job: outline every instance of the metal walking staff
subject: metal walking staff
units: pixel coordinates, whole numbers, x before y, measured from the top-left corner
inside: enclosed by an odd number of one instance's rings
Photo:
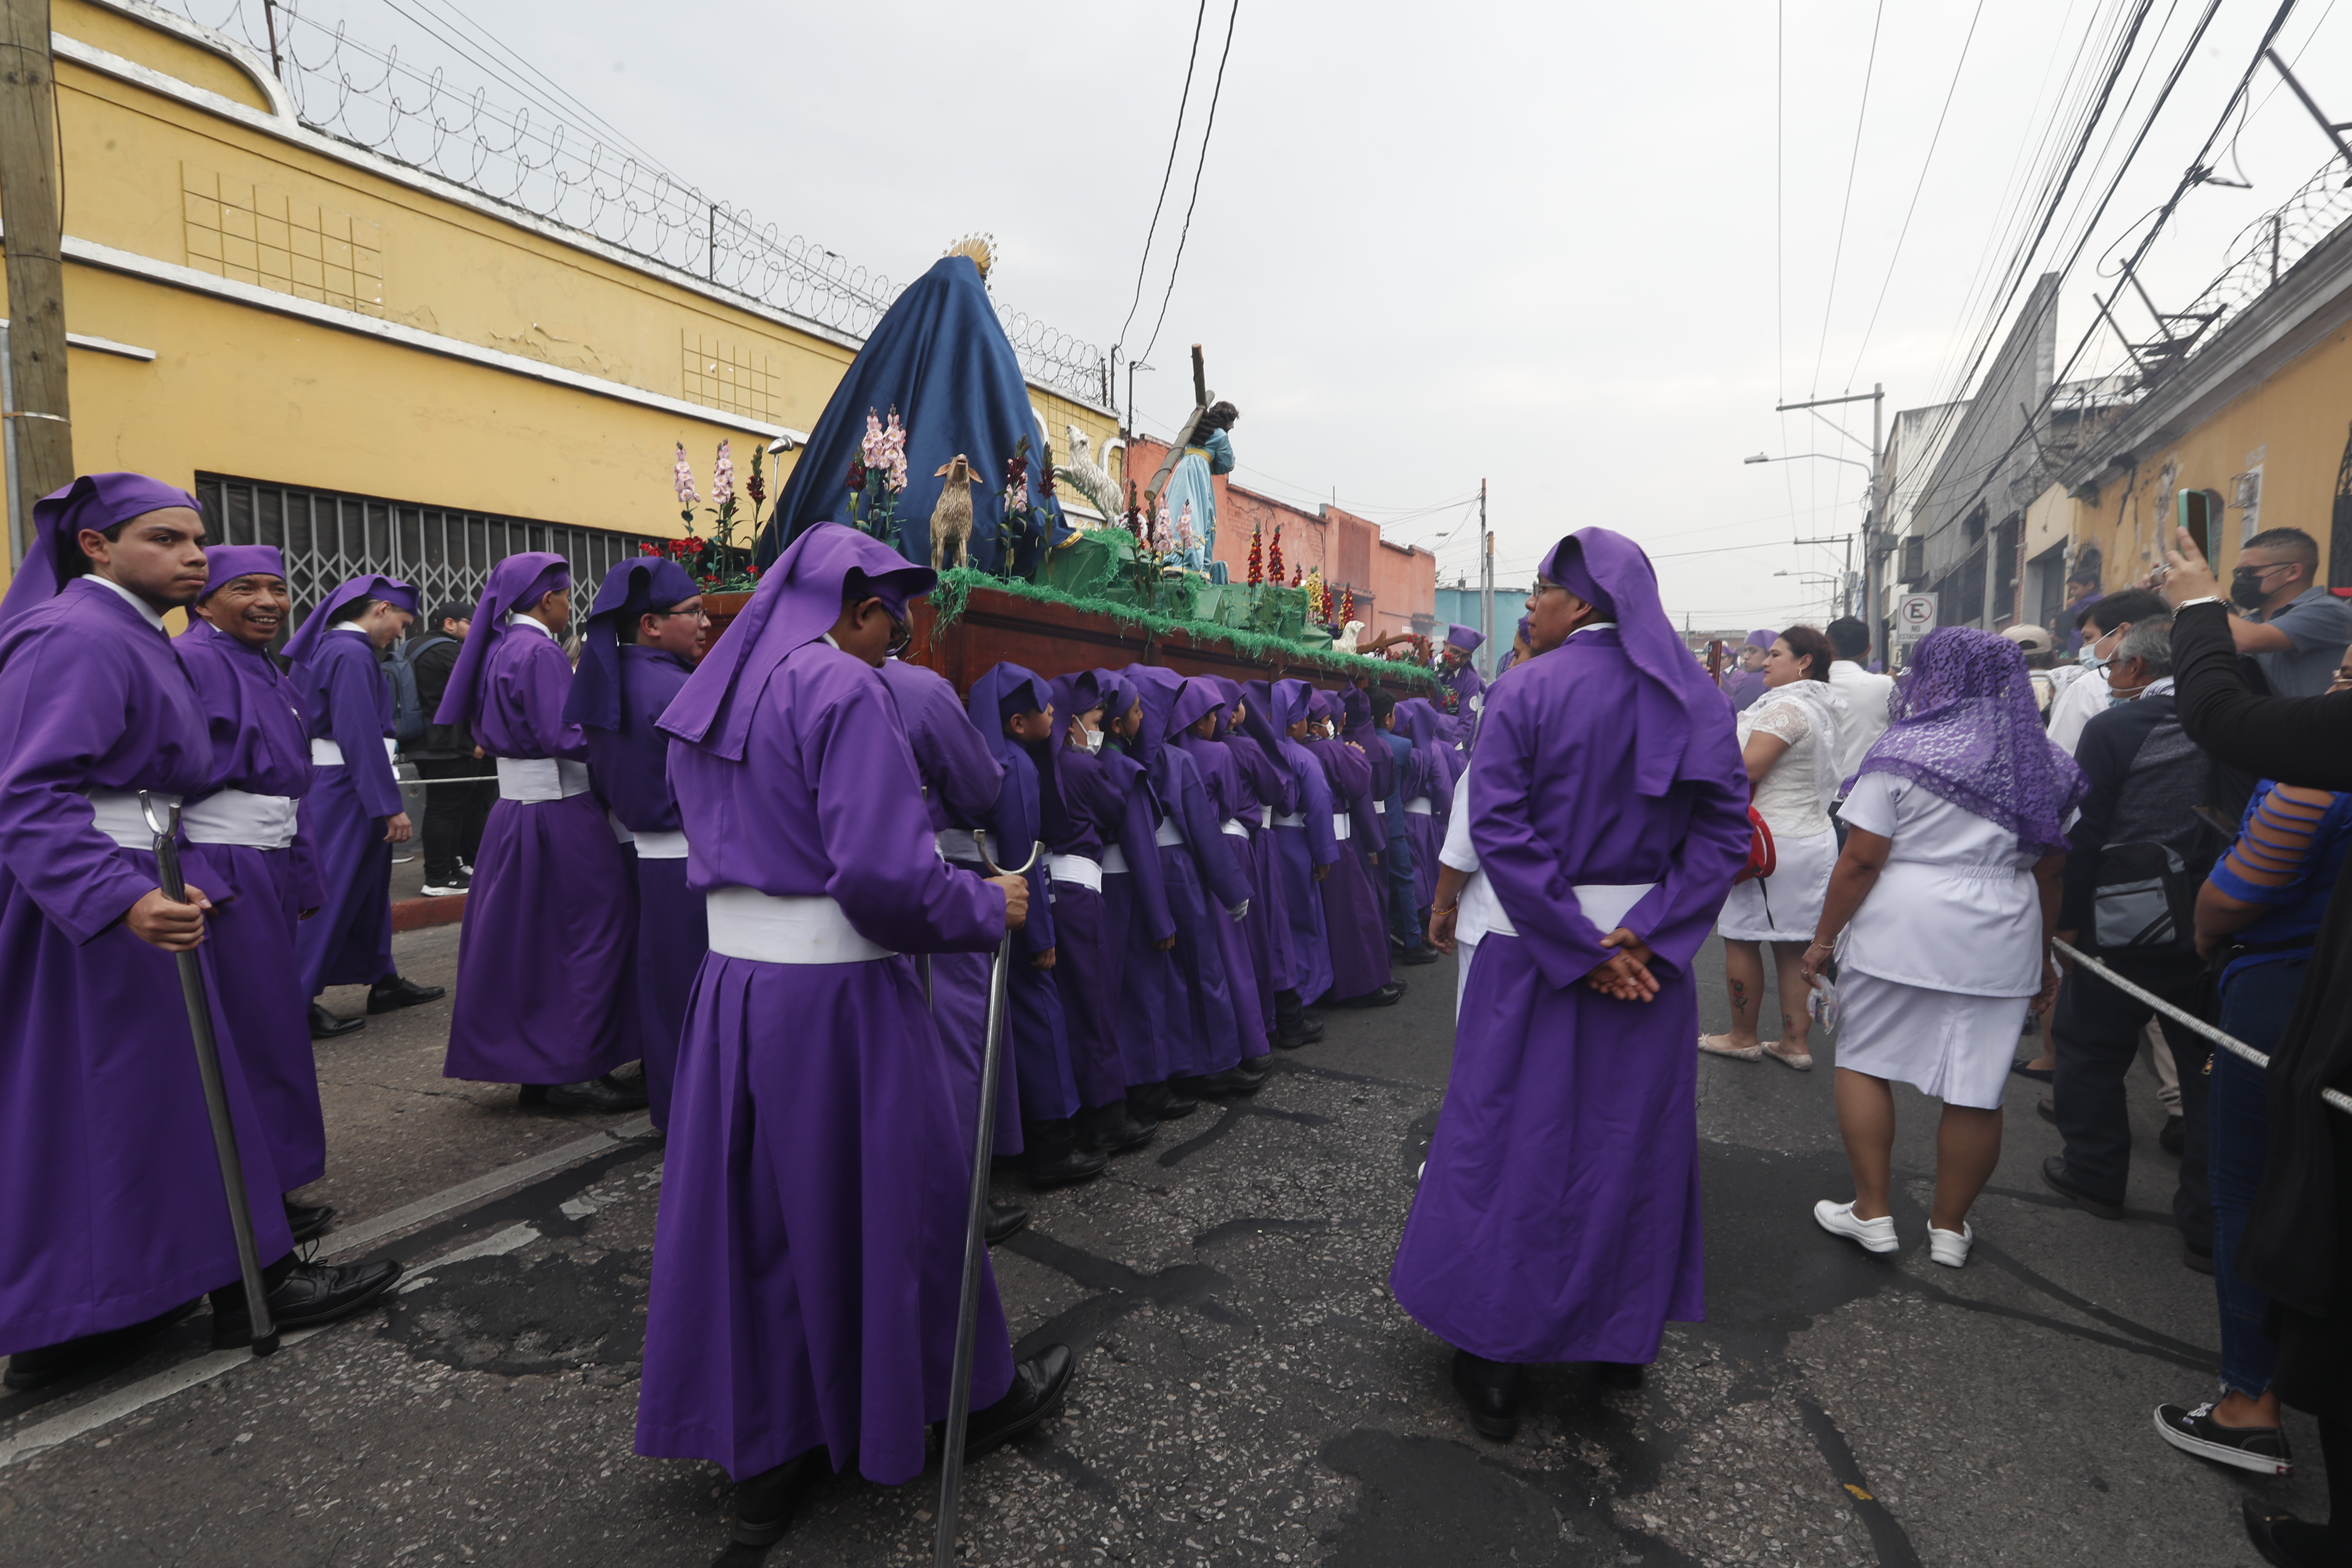
[[[942,1443],[942,1482],[935,1543],[935,1568],[953,1568],[958,1502],[973,1370],[980,1271],[985,1254],[984,1227],[995,1121],[993,1110],[998,1092],[1013,927],[1009,922],[991,968],[981,1094],[967,1218],[950,1406]],[[1006,874],[987,856],[984,829],[974,832],[981,859],[991,876]],[[1030,858],[1011,874],[1025,875],[1043,855],[1043,843],[1034,843]]]
[[[253,1355],[267,1356],[278,1349],[278,1336],[269,1313],[243,1171],[224,1083],[205,984],[197,952],[191,949],[174,954],[226,1200],[253,1331]],[[171,805],[160,816],[148,791],[142,790],[139,796],[142,812],[153,833],[161,890],[174,902],[188,903],[174,837],[180,807]]]

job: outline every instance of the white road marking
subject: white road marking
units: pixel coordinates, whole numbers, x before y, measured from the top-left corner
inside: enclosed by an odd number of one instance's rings
[[[562,1145],[524,1161],[505,1166],[384,1214],[331,1231],[323,1240],[320,1256],[331,1260],[363,1249],[383,1237],[412,1228],[509,1188],[590,1158],[652,1131],[649,1116],[638,1116],[612,1129]]]

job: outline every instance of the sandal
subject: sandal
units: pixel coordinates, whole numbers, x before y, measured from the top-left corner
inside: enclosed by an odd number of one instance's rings
[[[1743,1048],[1730,1046],[1728,1035],[1703,1035],[1697,1037],[1698,1049],[1704,1053],[1750,1062],[1759,1060],[1764,1053],[1763,1044]]]
[[[2032,1066],[2032,1058],[2019,1058],[2013,1061],[2011,1072],[2014,1075],[2043,1082],[2052,1082],[2055,1069]]]
[[[1812,1068],[1813,1059],[1810,1053],[1792,1055],[1785,1054],[1769,1046],[1761,1047],[1763,1056],[1794,1070],[1808,1071]]]

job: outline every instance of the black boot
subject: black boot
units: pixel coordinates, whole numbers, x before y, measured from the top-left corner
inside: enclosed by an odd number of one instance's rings
[[[1061,1118],[1024,1122],[1024,1170],[1033,1184],[1042,1189],[1089,1180],[1100,1174],[1108,1164],[1108,1156],[1081,1148],[1073,1120]]]
[[[362,1029],[366,1026],[364,1018],[343,1019],[315,1000],[309,1007],[309,1026],[311,1037],[315,1040],[331,1039]]]
[[[566,1085],[521,1085],[518,1104],[525,1106],[543,1104],[559,1110],[614,1113],[645,1109],[650,1101],[643,1079],[623,1081],[609,1076]]]
[[[1129,1086],[1126,1100],[1130,1111],[1139,1120],[1160,1121],[1175,1120],[1190,1115],[1198,1109],[1198,1099],[1176,1091],[1169,1082],[1152,1084]]]
[[[1274,1044],[1283,1048],[1294,1049],[1323,1039],[1325,1031],[1321,1020],[1306,1009],[1296,988],[1277,992],[1276,995],[1276,1025]]]
[[[1516,1364],[1491,1361],[1457,1349],[1452,1363],[1453,1384],[1467,1403],[1471,1425],[1482,1436],[1507,1442],[1516,1434],[1518,1416],[1517,1393],[1519,1370]]]
[[[265,1270],[266,1300],[275,1327],[281,1331],[320,1326],[357,1313],[377,1301],[402,1275],[402,1264],[389,1259],[348,1266],[298,1263],[290,1253]],[[211,1292],[214,1350],[233,1349],[252,1343],[251,1319],[242,1282],[234,1282]]]
[[[152,1339],[182,1319],[198,1303],[191,1300],[142,1322],[83,1336],[50,1346],[16,1352],[8,1358],[7,1371],[0,1382],[7,1390],[23,1392],[40,1388],[83,1373],[126,1364],[136,1358]]]
[[[821,1446],[777,1467],[735,1482],[731,1541],[737,1544],[765,1548],[784,1536],[798,1508],[832,1471],[827,1449]]]
[[[282,1200],[292,1240],[298,1244],[312,1239],[325,1232],[336,1211],[331,1205],[301,1205],[288,1197]]]
[[[1646,1364],[1601,1362],[1593,1363],[1597,1381],[1602,1388],[1620,1390],[1640,1390],[1645,1384]]]
[[[438,986],[425,986],[397,974],[371,985],[366,1010],[371,1015],[382,1014],[437,1000],[446,994],[446,988]]]
[[[1147,1145],[1155,1136],[1156,1123],[1137,1119],[1129,1113],[1126,1101],[1122,1099],[1102,1106],[1082,1110],[1077,1120],[1080,1148],[1110,1156]]]
[[[1264,1085],[1265,1074],[1249,1071],[1244,1066],[1238,1065],[1212,1075],[1181,1077],[1170,1079],[1171,1090],[1204,1098],[1244,1097],[1254,1094]]]
[[[1051,1344],[1037,1355],[1016,1365],[1011,1388],[999,1401],[985,1409],[972,1412],[967,1422],[964,1454],[967,1461],[1033,1429],[1061,1407],[1075,1373],[1075,1356],[1066,1344]]]
[[[1017,1205],[991,1203],[987,1206],[983,1235],[986,1244],[992,1247],[1001,1244],[1026,1226],[1030,1217],[1029,1211]]]

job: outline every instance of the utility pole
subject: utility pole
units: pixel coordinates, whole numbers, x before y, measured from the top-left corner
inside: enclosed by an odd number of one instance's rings
[[[1480,631],[1483,638],[1478,655],[1481,676],[1489,679],[1493,678],[1495,661],[1494,571],[1493,541],[1488,528],[1486,511],[1486,480],[1482,477],[1480,492],[1481,585]]]
[[[70,483],[75,474],[67,388],[67,331],[62,300],[62,271],[49,0],[0,0],[0,230],[5,230],[5,270],[10,318],[5,342],[11,396],[5,413],[11,522],[10,562],[21,562],[37,499]]]
[[[1874,384],[1873,393],[1775,405],[1775,412],[1799,411],[1862,401],[1872,402],[1874,417],[1868,500],[1863,526],[1864,621],[1869,632],[1872,655],[1886,655],[1880,605],[1882,597],[1880,577],[1882,553],[1876,538],[1884,523],[1885,496],[1883,406],[1885,395],[1883,384]]]

